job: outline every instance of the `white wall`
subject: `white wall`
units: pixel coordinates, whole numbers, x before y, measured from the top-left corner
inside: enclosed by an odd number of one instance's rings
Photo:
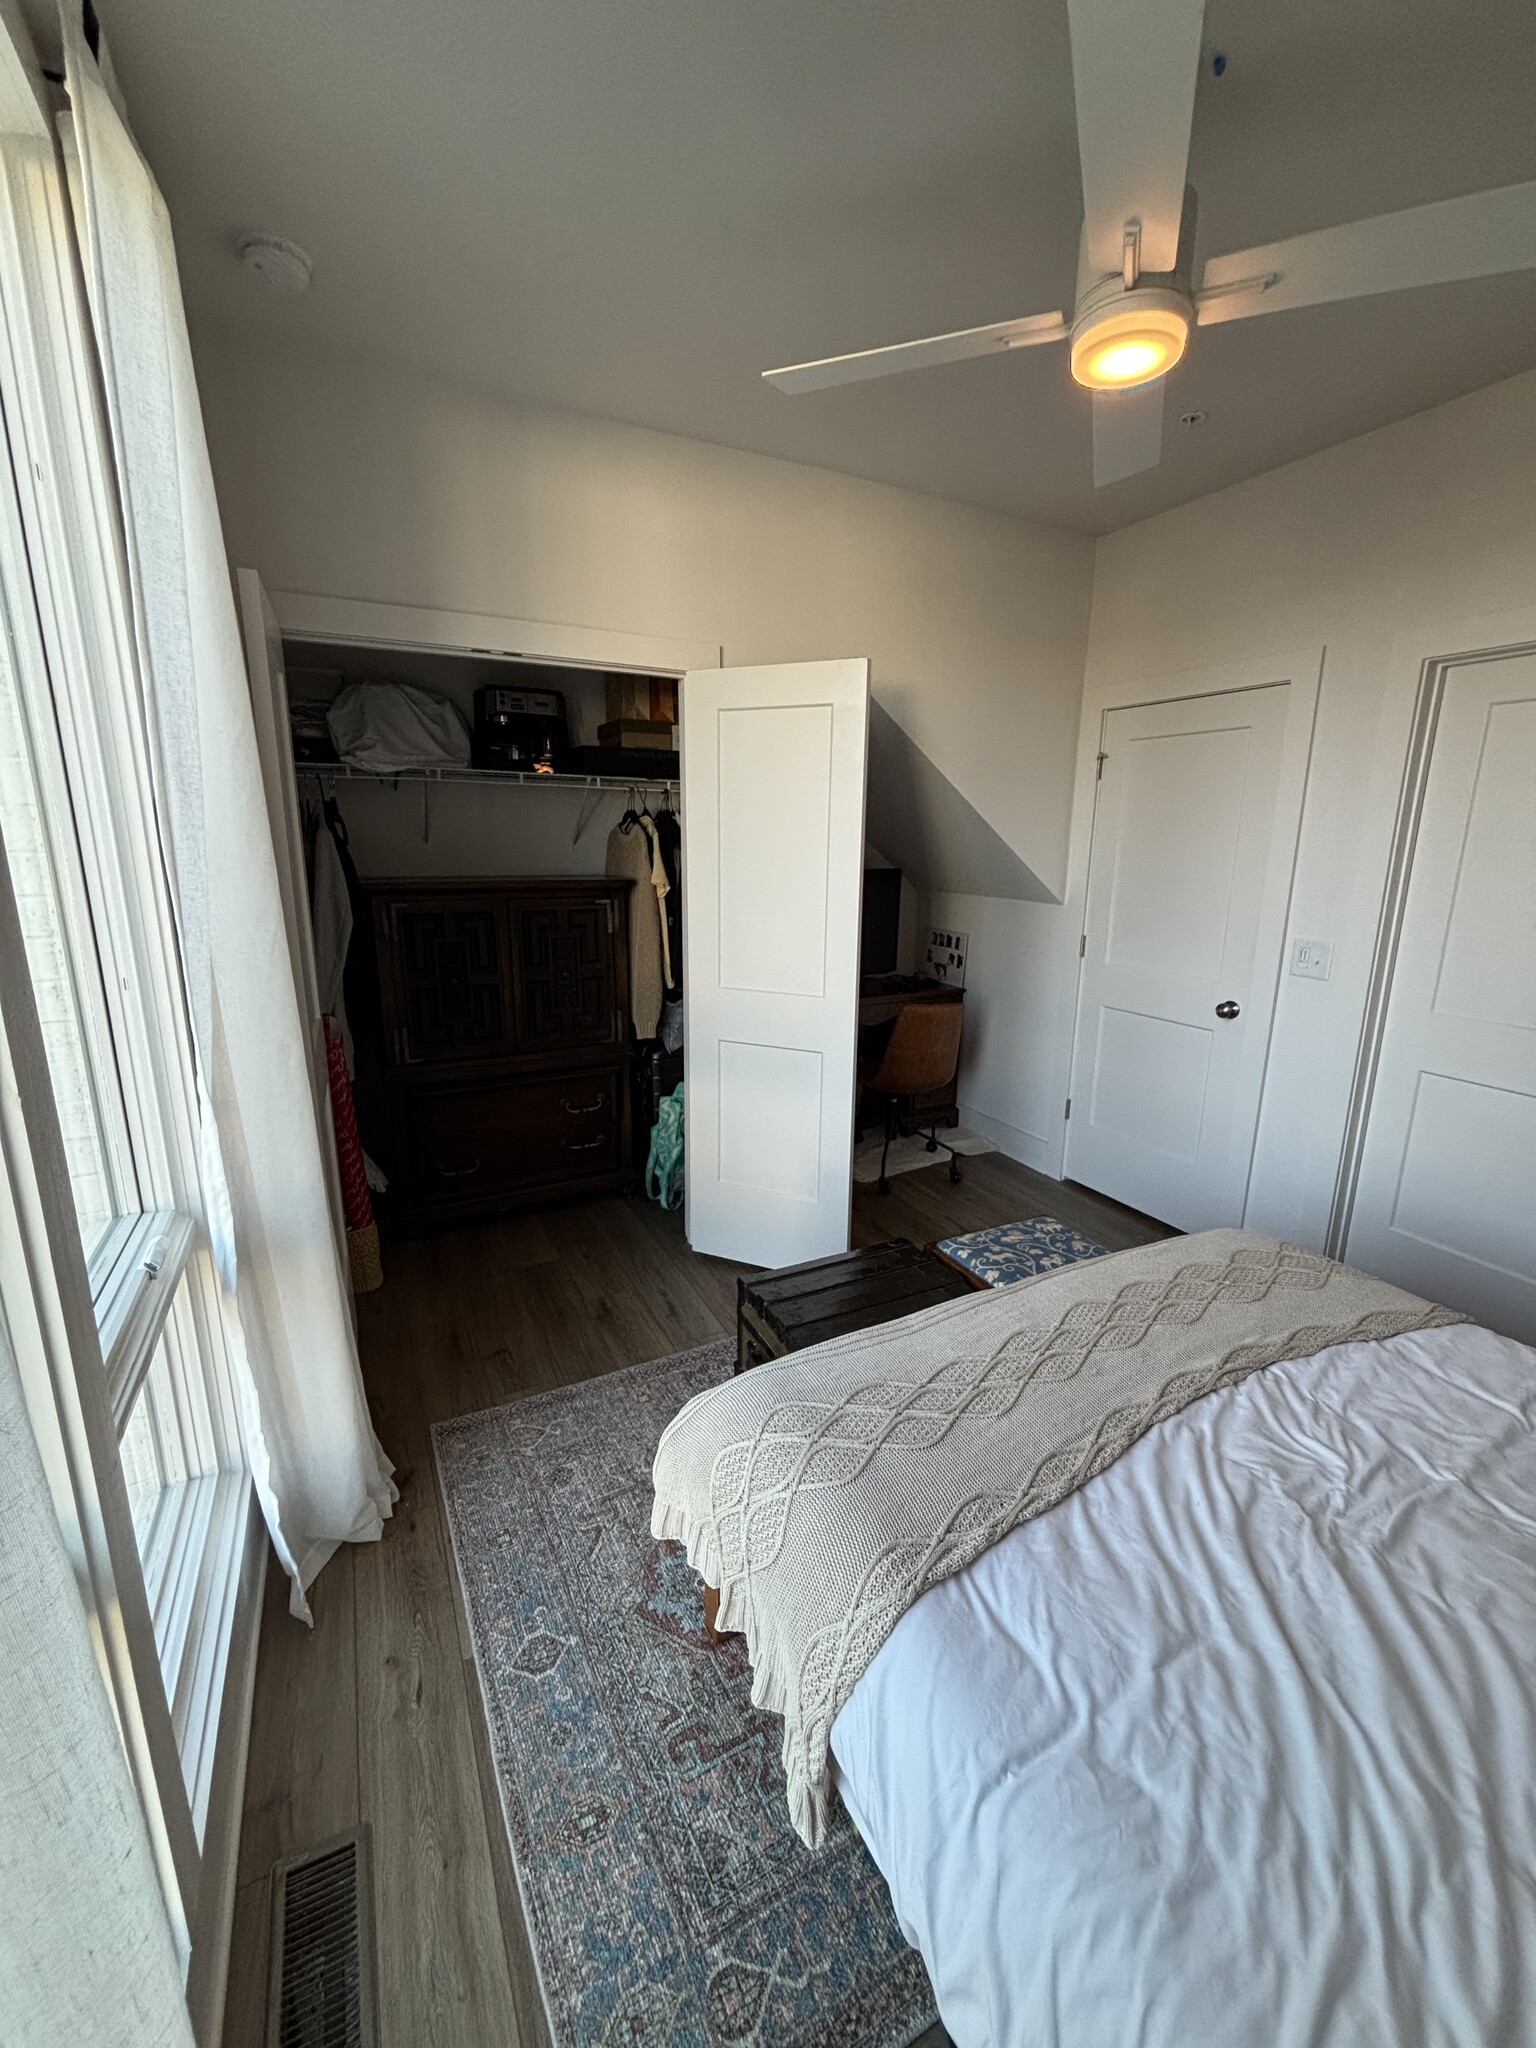
[[[231,559],[254,566],[272,588],[596,626],[719,643],[729,664],[868,654],[878,700],[1048,887],[1064,885],[1073,750],[1091,589],[1092,543],[1085,538],[835,474],[425,380],[409,371],[207,331],[195,337],[197,366]]]
[[[1282,978],[1249,1202],[1249,1224],[1320,1246],[1327,1226],[1406,749],[1408,717],[1425,655],[1499,643],[1501,615],[1536,603],[1536,372],[1528,373],[1110,536],[1098,544],[1084,719],[1096,688],[1132,680],[1158,685],[1182,672],[1324,644],[1322,684],[1288,929],[1334,942],[1333,973],[1327,984]],[[1068,995],[1052,1037],[1055,1077],[1050,1096],[1064,1098],[1089,794],[1084,788],[1067,906],[1034,908],[1031,952],[1017,970],[1036,988],[1055,978]]]
[[[718,641],[728,662],[868,652],[879,700],[1066,906],[933,896],[922,911],[971,932],[962,1114],[1029,1164],[1060,1171],[1085,832],[1069,878],[1066,852],[1085,665],[1089,690],[1325,644],[1324,673],[1290,929],[1334,941],[1331,982],[1282,982],[1248,1220],[1316,1244],[1326,1229],[1402,762],[1402,711],[1416,684],[1413,627],[1529,605],[1536,594],[1536,372],[1493,387],[1090,544],[1084,539],[826,473],[423,381],[409,372],[203,334],[197,357],[230,551],[277,587]],[[418,867],[501,853],[491,812],[463,812],[451,834],[440,813]],[[600,820],[574,858],[591,860],[606,827]],[[417,831],[419,798],[392,800]]]
[[[1060,906],[936,891],[921,898],[921,946],[931,925],[967,933],[967,1019],[958,1084],[958,1104],[963,1125],[992,1139],[1009,1156],[1042,1171],[1059,1175],[1061,1115],[1065,1090],[1059,1074],[1058,1039],[1065,991],[1077,958],[1054,943],[1067,915]]]

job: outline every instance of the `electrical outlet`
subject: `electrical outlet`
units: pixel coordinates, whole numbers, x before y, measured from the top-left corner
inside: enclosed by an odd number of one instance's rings
[[[1291,976],[1326,981],[1331,977],[1332,942],[1319,939],[1293,938],[1291,942],[1289,972]]]
[[[961,987],[965,986],[968,945],[968,934],[947,928],[930,928],[924,963],[925,971],[929,977],[941,982]]]

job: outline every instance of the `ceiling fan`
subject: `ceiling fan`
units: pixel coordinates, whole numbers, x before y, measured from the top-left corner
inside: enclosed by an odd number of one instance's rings
[[[1085,209],[1074,311],[1041,314],[766,371],[765,380],[792,394],[1055,341],[1069,342],[1071,375],[1093,393],[1094,478],[1101,487],[1155,466],[1161,457],[1164,378],[1186,352],[1192,329],[1285,309],[1536,267],[1536,181],[1331,227],[1211,259],[1193,285],[1195,195],[1186,178],[1205,0],[1068,0],[1078,133]]]

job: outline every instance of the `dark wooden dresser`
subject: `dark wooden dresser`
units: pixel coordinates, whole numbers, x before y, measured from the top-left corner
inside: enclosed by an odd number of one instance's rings
[[[406,1225],[462,1218],[558,1196],[609,1191],[627,1185],[632,1175],[627,921],[629,882],[583,877],[544,879],[394,879],[370,882],[378,947],[397,1214]]]

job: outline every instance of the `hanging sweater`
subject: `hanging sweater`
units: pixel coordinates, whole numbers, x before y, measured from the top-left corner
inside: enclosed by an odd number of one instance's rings
[[[656,1036],[663,990],[661,912],[653,881],[652,842],[638,823],[625,832],[616,826],[608,837],[605,870],[610,877],[632,881],[628,910],[631,1017],[638,1040],[645,1041]]]

